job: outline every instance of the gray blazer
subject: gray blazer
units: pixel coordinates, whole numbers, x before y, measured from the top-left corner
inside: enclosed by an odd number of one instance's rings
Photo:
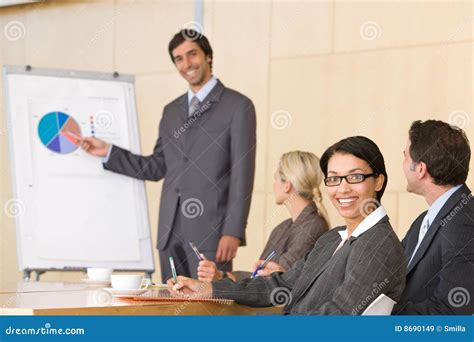
[[[313,249],[314,245],[318,238],[328,231],[328,226],[323,217],[319,214],[315,203],[313,201],[307,205],[294,221],[290,218],[282,222],[274,228],[266,244],[260,257],[263,261],[273,251],[278,252],[273,260],[280,265],[286,270],[290,269],[297,261],[301,259],[309,252]]]
[[[284,314],[339,315],[360,315],[373,300],[383,293],[396,301],[400,298],[405,284],[406,261],[401,243],[395,234],[386,215],[370,229],[357,237],[352,237],[332,256],[341,240],[338,232],[346,227],[334,228],[318,239],[312,251],[303,259],[299,261],[289,270],[283,273],[274,273],[269,277],[260,277],[253,279],[245,279],[236,283],[226,279],[221,281],[213,282],[213,292],[215,296],[233,299],[242,304],[261,307],[284,304]]]
[[[295,221],[290,218],[282,222],[274,228],[266,244],[260,257],[261,260],[265,260],[272,251],[277,251],[276,255],[272,260],[280,265],[286,270],[290,269],[297,261],[303,258],[306,254],[312,250],[317,239],[328,231],[328,226],[323,217],[319,214],[315,203],[311,201],[298,216]],[[240,271],[234,272],[237,281],[251,276],[252,272]]]
[[[219,81],[202,103],[201,108],[188,118],[188,108],[187,93],[181,96],[165,106],[159,129],[159,137],[154,148],[153,154],[146,157],[134,154],[117,146],[113,146],[109,159],[104,165],[105,169],[143,180],[159,181],[164,178],[159,210],[158,249],[165,248],[171,232],[178,200],[182,203],[199,203],[193,208],[189,207],[189,214],[193,216],[193,220],[183,220],[184,230],[189,231],[189,239],[194,241],[201,250],[215,250],[221,235],[232,235],[245,241],[245,230],[250,205],[254,179],[256,136],[256,120],[254,106],[250,99],[239,93],[226,87]]]

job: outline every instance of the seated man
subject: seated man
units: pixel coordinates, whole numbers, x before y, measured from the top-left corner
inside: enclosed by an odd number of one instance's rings
[[[177,277],[177,283],[172,279],[168,280],[168,288],[173,295],[216,296],[235,300],[239,303],[252,306],[267,306],[284,304],[284,314],[339,315],[359,315],[382,293],[396,301],[400,298],[405,282],[406,263],[402,245],[392,229],[385,211],[380,202],[387,183],[387,176],[383,156],[375,143],[367,138],[358,136],[344,139],[328,148],[321,158],[321,169],[326,177],[324,181],[331,201],[345,222],[344,226],[331,230],[319,238],[311,252],[286,272],[276,272],[267,277],[247,278],[237,282],[227,279],[209,283],[181,276]]]
[[[424,122],[414,121],[410,129],[408,141],[404,153],[405,157],[403,166],[407,182],[407,191],[423,196],[430,207],[414,221],[402,243],[405,249],[406,256],[409,261],[407,270],[406,287],[399,304],[395,306],[393,313],[411,315],[420,314],[424,315],[433,314],[443,315],[456,314],[469,315],[474,314],[474,300],[470,298],[474,293],[474,203],[470,189],[466,185],[471,154],[468,139],[462,130],[440,121],[430,120]]]

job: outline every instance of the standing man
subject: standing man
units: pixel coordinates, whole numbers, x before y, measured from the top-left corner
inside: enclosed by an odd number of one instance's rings
[[[430,314],[443,315],[460,314],[465,315],[474,313],[474,206],[473,195],[465,183],[467,178],[471,153],[469,143],[464,131],[441,121],[429,120],[424,122],[416,121],[412,123],[409,133],[409,138],[405,149],[403,167],[407,181],[407,191],[423,196],[430,207],[414,221],[402,243],[404,247],[408,263],[405,289],[399,304],[394,307],[393,314],[420,315]]]
[[[213,51],[207,38],[200,33],[190,30],[181,30],[171,40],[168,48],[171,59],[179,73],[190,84],[187,92],[165,106],[159,128],[159,136],[151,156],[141,156],[93,137],[83,138],[82,148],[93,155],[104,157],[104,169],[139,179],[158,181],[164,178],[159,211],[158,245],[163,283],[171,276],[169,256],[173,256],[178,274],[197,277],[198,259],[189,246],[189,242],[194,242],[198,248],[208,259],[213,260],[225,271],[232,271],[232,260],[236,255],[238,246],[245,244],[245,229],[250,205],[254,179],[256,136],[256,121],[254,105],[249,98],[225,86],[212,75]]]

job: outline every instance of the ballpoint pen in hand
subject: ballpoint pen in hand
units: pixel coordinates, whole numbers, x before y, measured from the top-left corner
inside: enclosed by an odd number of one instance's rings
[[[189,244],[193,250],[193,251],[197,257],[200,261],[204,260],[204,259],[194,243],[195,242],[189,242]]]
[[[257,267],[257,269],[252,273],[251,278],[254,278],[258,276],[258,271],[264,268],[267,263],[277,254],[276,251],[272,251],[261,265]]]
[[[172,256],[170,256],[169,259],[172,272],[173,279],[175,284],[177,284],[178,283],[176,270],[175,267],[174,262]]]

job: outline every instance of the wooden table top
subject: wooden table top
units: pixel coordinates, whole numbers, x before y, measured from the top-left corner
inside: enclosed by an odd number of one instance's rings
[[[90,287],[81,283],[28,282],[18,282],[16,288],[5,286],[0,291],[0,315],[7,315],[250,315],[279,313],[282,309],[278,307],[266,308],[253,308],[237,304],[229,304],[194,302],[152,302],[146,305],[138,304],[133,304],[112,296],[102,288]]]

